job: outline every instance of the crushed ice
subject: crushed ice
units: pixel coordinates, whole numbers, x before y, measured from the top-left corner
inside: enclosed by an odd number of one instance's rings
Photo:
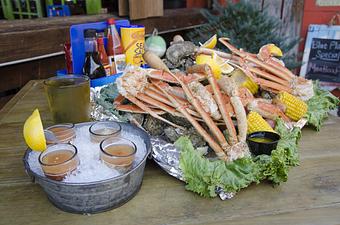
[[[100,181],[111,178],[121,175],[118,171],[107,166],[100,160],[99,155],[100,150],[99,143],[92,143],[90,139],[89,129],[89,125],[85,126],[79,127],[76,130],[76,139],[72,143],[77,147],[80,164],[76,170],[74,171],[63,180],[63,182],[74,183],[84,183]],[[133,163],[132,168],[135,168],[142,160],[146,154],[147,150],[144,141],[140,136],[132,134],[127,132],[123,129],[121,132],[121,137],[128,139],[133,141],[137,147],[137,150],[134,162]],[[31,170],[35,173],[44,176],[44,174],[40,165],[38,159],[40,152],[31,151],[28,158],[28,162]]]

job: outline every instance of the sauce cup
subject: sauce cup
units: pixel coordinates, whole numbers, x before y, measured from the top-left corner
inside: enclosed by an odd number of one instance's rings
[[[280,135],[274,132],[262,131],[258,131],[260,132],[254,132],[247,135],[247,142],[251,152],[256,156],[262,154],[271,155],[272,150],[276,149],[278,142],[280,139]]]

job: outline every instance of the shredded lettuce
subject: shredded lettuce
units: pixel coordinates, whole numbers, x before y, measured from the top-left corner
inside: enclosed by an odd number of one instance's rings
[[[322,124],[325,119],[328,118],[328,113],[329,111],[334,109],[338,106],[339,102],[339,99],[328,91],[324,90],[321,89],[317,81],[314,84],[314,96],[310,99],[309,99],[307,103],[308,107],[308,111],[306,115],[307,121],[308,119],[308,124],[313,126],[317,129],[315,130],[320,130]]]
[[[276,131],[280,134],[281,138],[276,149],[272,151],[272,155],[262,155],[255,157],[247,157],[230,162],[226,162],[219,160],[211,161],[198,153],[192,145],[189,137],[182,137],[177,140],[175,144],[177,148],[181,150],[180,167],[183,173],[186,184],[186,189],[197,193],[206,197],[216,197],[215,189],[220,186],[224,191],[231,192],[238,192],[239,190],[248,186],[253,182],[258,183],[262,180],[266,179],[272,181],[275,185],[287,181],[289,168],[299,165],[299,159],[297,149],[297,143],[301,135],[301,130],[295,127],[291,132],[286,128],[283,121],[280,118],[277,122]]]

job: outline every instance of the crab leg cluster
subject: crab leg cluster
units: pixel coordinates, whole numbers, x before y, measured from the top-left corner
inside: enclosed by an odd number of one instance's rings
[[[273,44],[268,44],[261,47],[258,54],[249,53],[241,49],[238,49],[230,43],[228,38],[220,38],[219,41],[229,49],[233,53],[230,54],[214,50],[202,48],[197,49],[197,53],[202,54],[216,54],[225,59],[233,66],[240,69],[263,89],[277,94],[282,91],[290,93],[306,100],[310,99],[313,95],[313,87],[312,82],[300,77],[298,77],[286,68],[282,62],[274,57],[272,56],[282,56],[281,50]]]
[[[173,123],[160,116],[164,112],[169,113],[173,115],[186,118],[207,142],[219,158],[226,161],[243,157],[245,154],[249,154],[245,139],[247,128],[246,113],[240,97],[238,96],[238,92],[236,86],[230,86],[227,93],[215,79],[209,66],[207,65],[196,65],[188,69],[188,75],[185,76],[179,73],[174,74],[169,71],[165,72],[157,73],[153,70],[146,72],[139,69],[140,71],[127,72],[117,80],[117,86],[121,95],[115,99],[116,109],[123,111],[148,113],[152,116],[161,120],[173,126],[181,127]],[[227,127],[228,139],[227,140],[219,126]],[[238,135],[231,116],[235,115],[238,126]],[[200,82],[203,78],[209,81],[209,89]],[[130,101],[133,105],[126,105],[122,104],[125,98]],[[209,131],[205,130],[202,125],[202,121],[209,129]],[[231,102],[226,102],[227,98]]]

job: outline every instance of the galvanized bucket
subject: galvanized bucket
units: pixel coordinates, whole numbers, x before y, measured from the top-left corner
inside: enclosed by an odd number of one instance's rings
[[[30,149],[26,151],[23,159],[26,172],[32,179],[32,181],[38,183],[43,188],[52,204],[64,211],[74,213],[87,214],[103,212],[120,206],[127,202],[135,196],[141,187],[146,160],[151,150],[151,145],[149,135],[141,129],[126,123],[121,123],[122,129],[128,132],[130,132],[141,137],[146,145],[147,153],[143,158],[141,162],[125,174],[109,179],[97,182],[85,183],[68,183],[52,180],[35,173],[30,168],[28,162],[28,157]]]

